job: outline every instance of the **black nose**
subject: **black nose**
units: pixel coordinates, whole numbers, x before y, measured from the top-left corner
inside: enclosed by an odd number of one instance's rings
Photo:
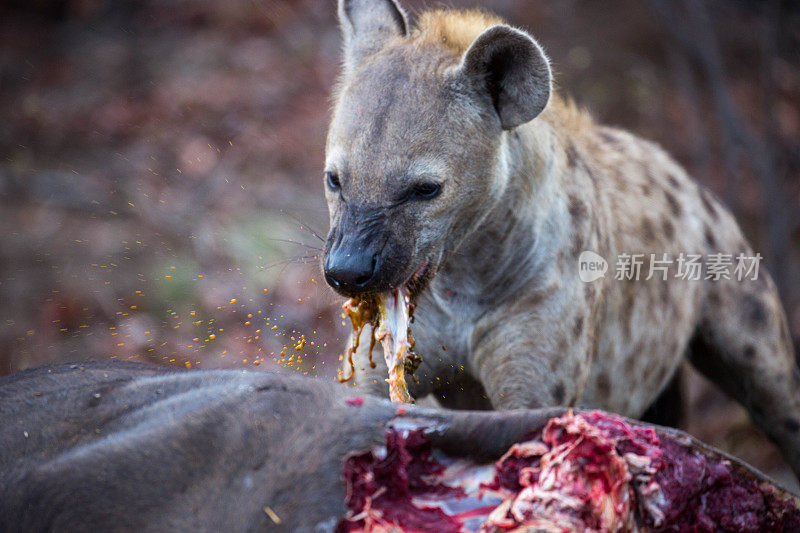
[[[331,250],[326,258],[324,266],[324,272],[326,280],[334,289],[352,293],[365,292],[370,289],[370,284],[376,276],[378,264],[378,254],[372,254],[367,251],[354,251],[346,252],[341,249]]]

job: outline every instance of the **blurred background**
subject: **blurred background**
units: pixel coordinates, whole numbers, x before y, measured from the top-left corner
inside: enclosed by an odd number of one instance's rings
[[[93,359],[133,360],[205,368],[243,368],[308,374],[332,379],[349,328],[342,322],[340,300],[321,280],[317,256],[328,225],[321,178],[330,91],[337,77],[340,43],[333,0],[5,0],[0,11],[0,374],[57,361]],[[621,126],[662,144],[732,208],[780,289],[796,345],[800,341],[800,4],[776,0],[621,0],[614,2],[571,0],[451,1],[446,6],[482,6],[533,32],[553,60],[558,86],[603,122]],[[746,414],[698,376],[691,375],[686,430],[749,461],[788,484],[795,483],[773,447],[747,420]],[[404,4],[412,14],[438,3],[407,0]]]

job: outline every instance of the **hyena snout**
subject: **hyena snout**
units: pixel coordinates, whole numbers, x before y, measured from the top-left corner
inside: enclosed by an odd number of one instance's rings
[[[326,281],[332,288],[345,295],[353,295],[374,290],[375,281],[379,276],[380,255],[374,252],[371,247],[350,247],[336,246],[329,251],[324,260],[324,273]]]
[[[332,288],[344,296],[351,297],[366,293],[383,292],[403,284],[405,272],[404,248],[387,228],[388,222],[382,214],[371,213],[348,213],[336,224],[332,228],[326,244],[323,265],[325,279]]]

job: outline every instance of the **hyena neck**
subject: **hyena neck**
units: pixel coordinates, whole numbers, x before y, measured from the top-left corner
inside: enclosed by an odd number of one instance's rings
[[[549,123],[537,120],[504,134],[496,167],[495,186],[481,213],[476,214],[467,235],[447,260],[441,273],[443,283],[436,284],[449,291],[471,287],[484,301],[495,302],[516,293],[523,287],[533,288],[541,282],[550,266],[563,230],[556,222],[563,203],[559,200],[553,154],[559,153],[558,139]]]

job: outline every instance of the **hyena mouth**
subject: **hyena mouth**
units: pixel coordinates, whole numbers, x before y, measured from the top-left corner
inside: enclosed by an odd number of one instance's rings
[[[436,267],[430,259],[426,259],[417,269],[414,273],[404,285],[407,289],[413,302],[417,297],[429,284],[433,278],[436,272]]]
[[[389,396],[393,402],[413,403],[414,399],[409,392],[405,377],[407,373],[417,382],[413,375],[421,362],[421,357],[414,352],[415,342],[410,330],[417,297],[432,279],[435,269],[429,260],[425,260],[409,279],[398,288],[381,293],[350,298],[343,306],[343,310],[350,320],[353,328],[351,343],[347,350],[346,356],[350,369],[350,375],[344,378],[344,370],[340,371],[339,382],[351,380],[355,374],[353,355],[358,348],[361,334],[366,325],[371,325],[369,360],[371,367],[376,368],[372,358],[372,351],[376,340],[381,342],[388,371]]]

